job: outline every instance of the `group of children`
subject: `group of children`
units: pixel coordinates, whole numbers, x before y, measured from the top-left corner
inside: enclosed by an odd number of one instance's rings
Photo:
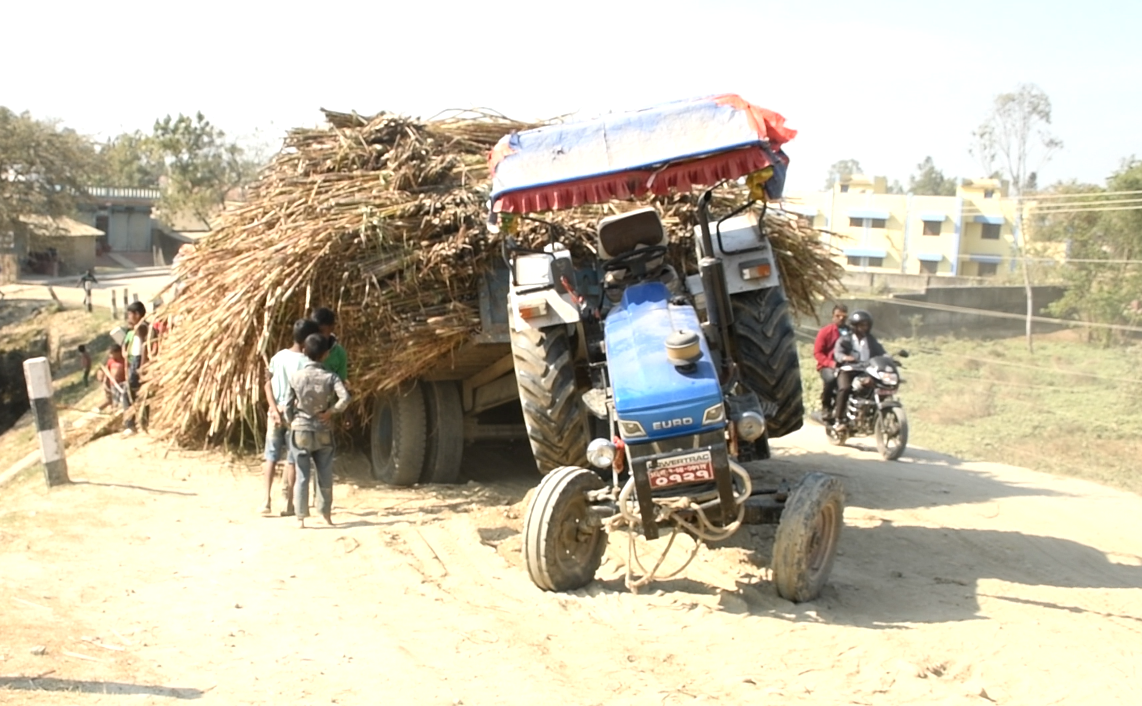
[[[332,469],[334,448],[332,416],[345,410],[351,400],[347,387],[348,355],[335,336],[336,314],[328,308],[315,308],[308,319],[297,320],[293,327],[293,346],[278,352],[270,359],[265,381],[269,422],[265,444],[264,469],[266,496],[261,512],[270,516],[272,488],[277,463],[284,461],[283,492],[286,505],[280,516],[296,516],[299,527],[304,527],[309,513],[309,486],[314,479],[322,518],[332,526]],[[106,398],[94,411],[117,407],[130,410],[140,387],[140,373],[157,341],[158,328],[146,324],[146,306],[134,301],[127,309],[128,330],[122,343],[112,343],[108,350],[108,357],[96,372],[96,378],[102,382]],[[84,386],[89,383],[92,359],[85,345],[78,348],[84,373]],[[130,436],[136,432],[136,418],[128,413],[125,417],[123,436]]]
[[[108,357],[96,372],[96,379],[102,382],[105,398],[93,411],[101,412],[113,407],[120,407],[126,411],[130,408],[141,385],[140,371],[147,361],[154,343],[151,328],[145,321],[147,310],[143,302],[134,302],[127,307],[128,330],[121,344],[113,341],[108,350]],[[81,358],[84,386],[88,385],[92,361],[85,344],[78,347]],[[123,436],[130,436],[136,432],[136,421],[134,415],[125,415]]]
[[[298,526],[304,528],[309,512],[309,487],[316,474],[316,491],[321,514],[327,524],[332,525],[333,454],[334,448],[332,417],[344,411],[349,404],[350,395],[345,385],[348,365],[347,353],[333,334],[336,323],[335,312],[326,308],[317,308],[310,312],[310,318],[299,320],[293,326],[293,345],[276,353],[270,360],[265,383],[269,421],[265,446],[265,502],[260,512],[271,515],[272,487],[277,463],[284,460],[283,491],[286,507],[279,515],[296,517]]]

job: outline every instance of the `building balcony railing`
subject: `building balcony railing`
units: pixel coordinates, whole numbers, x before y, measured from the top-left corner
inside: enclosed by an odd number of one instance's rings
[[[160,190],[149,188],[117,187],[90,187],[86,190],[90,196],[102,199],[113,199],[158,201],[161,195]]]

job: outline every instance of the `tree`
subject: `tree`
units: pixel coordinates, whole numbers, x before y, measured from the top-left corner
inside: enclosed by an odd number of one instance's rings
[[[99,153],[99,172],[98,177],[102,185],[115,187],[160,188],[165,170],[165,166],[153,140],[148,136],[139,131],[119,135],[101,146]]]
[[[858,160],[854,159],[843,159],[833,164],[829,169],[825,185],[825,190],[831,190],[836,183],[843,177],[847,177],[856,174],[864,173]]]
[[[14,231],[22,219],[34,215],[53,217],[67,215],[73,211],[76,198],[83,195],[96,163],[95,150],[90,140],[70,129],[63,128],[58,121],[36,119],[26,112],[18,114],[0,105],[0,234]]]
[[[887,193],[892,194],[899,194],[901,195],[906,193],[905,189],[897,179],[893,179],[892,183],[887,187]]]
[[[945,177],[942,171],[936,167],[932,158],[928,156],[916,167],[917,173],[910,177],[908,191],[917,195],[952,196],[956,195],[956,179],[952,177]]]
[[[1051,122],[1051,103],[1045,92],[1034,84],[1021,84],[1012,92],[995,96],[991,113],[973,134],[974,140],[970,150],[986,172],[1000,171],[1009,181],[1016,199],[1016,245],[1022,260],[1025,289],[1027,298],[1026,337],[1029,351],[1033,351],[1032,326],[1034,312],[1033,291],[1022,223],[1024,198],[1031,174],[1037,173],[1055,151],[1062,148],[1062,142],[1048,133],[1047,128]]]
[[[164,169],[163,188],[160,206],[166,213],[190,213],[205,221],[216,210],[224,204],[227,193],[250,180],[256,172],[258,166],[247,158],[243,149],[234,142],[227,141],[225,133],[210,123],[200,112],[192,118],[181,114],[176,117],[168,116],[156,122],[150,139]]]
[[[1122,192],[1142,193],[1142,161],[1130,159],[1109,179],[1105,190],[1096,186],[1071,183],[1054,187],[1035,212],[1036,233],[1043,232],[1043,238],[1068,242],[1070,259],[1063,273],[1069,286],[1063,297],[1049,308],[1055,315],[1076,318],[1084,322],[1135,326],[1142,322],[1142,267],[1138,263],[1142,258],[1142,210],[1129,201],[1138,198]],[[1115,338],[1113,330],[1100,329],[1097,335],[1105,345]],[[1118,195],[1103,196],[1107,191]]]

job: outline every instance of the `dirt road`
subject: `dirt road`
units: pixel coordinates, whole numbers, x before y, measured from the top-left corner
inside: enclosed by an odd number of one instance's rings
[[[1142,498],[1082,482],[914,451],[900,463],[882,463],[872,451],[827,449],[819,443],[820,428],[811,427],[775,445],[780,457],[764,473],[793,479],[819,468],[842,476],[850,497],[844,534],[830,586],[815,604],[794,605],[777,598],[766,576],[773,529],[761,528],[730,546],[703,550],[681,579],[654,584],[649,592],[632,596],[621,587],[625,543],[615,537],[598,582],[578,594],[546,594],[531,586],[519,558],[522,498],[535,481],[525,452],[504,447],[468,450],[469,485],[399,490],[373,486],[351,458],[340,469],[333,529],[297,530],[289,520],[259,517],[254,458],[231,463],[218,453],[170,453],[145,439],[95,441],[71,459],[72,476],[84,482],[48,493],[37,478],[6,489],[0,515],[0,702],[36,704],[160,704],[186,698],[208,704],[964,704],[1130,704],[1142,689]]]
[[[146,268],[138,270],[130,270],[98,275],[100,281],[93,286],[92,297],[94,307],[110,310],[112,293],[116,298],[118,309],[122,311],[121,295],[123,290],[127,290],[130,297],[138,296],[150,311],[152,302],[171,281],[169,268]],[[0,293],[7,299],[50,300],[46,281],[9,284],[0,286]],[[54,279],[53,289],[63,305],[69,308],[81,308],[83,299],[83,290],[75,285],[79,277]]]

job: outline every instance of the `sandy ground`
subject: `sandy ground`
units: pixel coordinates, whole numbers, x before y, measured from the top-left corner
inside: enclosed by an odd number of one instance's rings
[[[170,452],[145,438],[99,440],[71,457],[73,485],[48,492],[37,477],[7,487],[0,514],[0,702],[27,704],[161,704],[183,699],[210,704],[988,704],[1134,704],[1142,687],[1142,498],[1088,483],[913,451],[900,463],[882,463],[871,449],[824,447],[817,426],[774,444],[779,455],[758,473],[792,479],[821,468],[841,476],[850,495],[841,547],[829,587],[815,603],[795,605],[777,598],[767,575],[772,527],[739,534],[732,546],[703,549],[682,578],[659,583],[637,596],[624,591],[621,579],[625,542],[615,536],[598,582],[574,594],[541,593],[526,576],[519,557],[522,497],[536,482],[526,453],[510,447],[472,447],[467,456],[468,485],[397,490],[374,486],[353,457],[340,464],[333,528],[298,530],[290,520],[257,516],[259,482],[250,459],[229,460],[217,452]]]

